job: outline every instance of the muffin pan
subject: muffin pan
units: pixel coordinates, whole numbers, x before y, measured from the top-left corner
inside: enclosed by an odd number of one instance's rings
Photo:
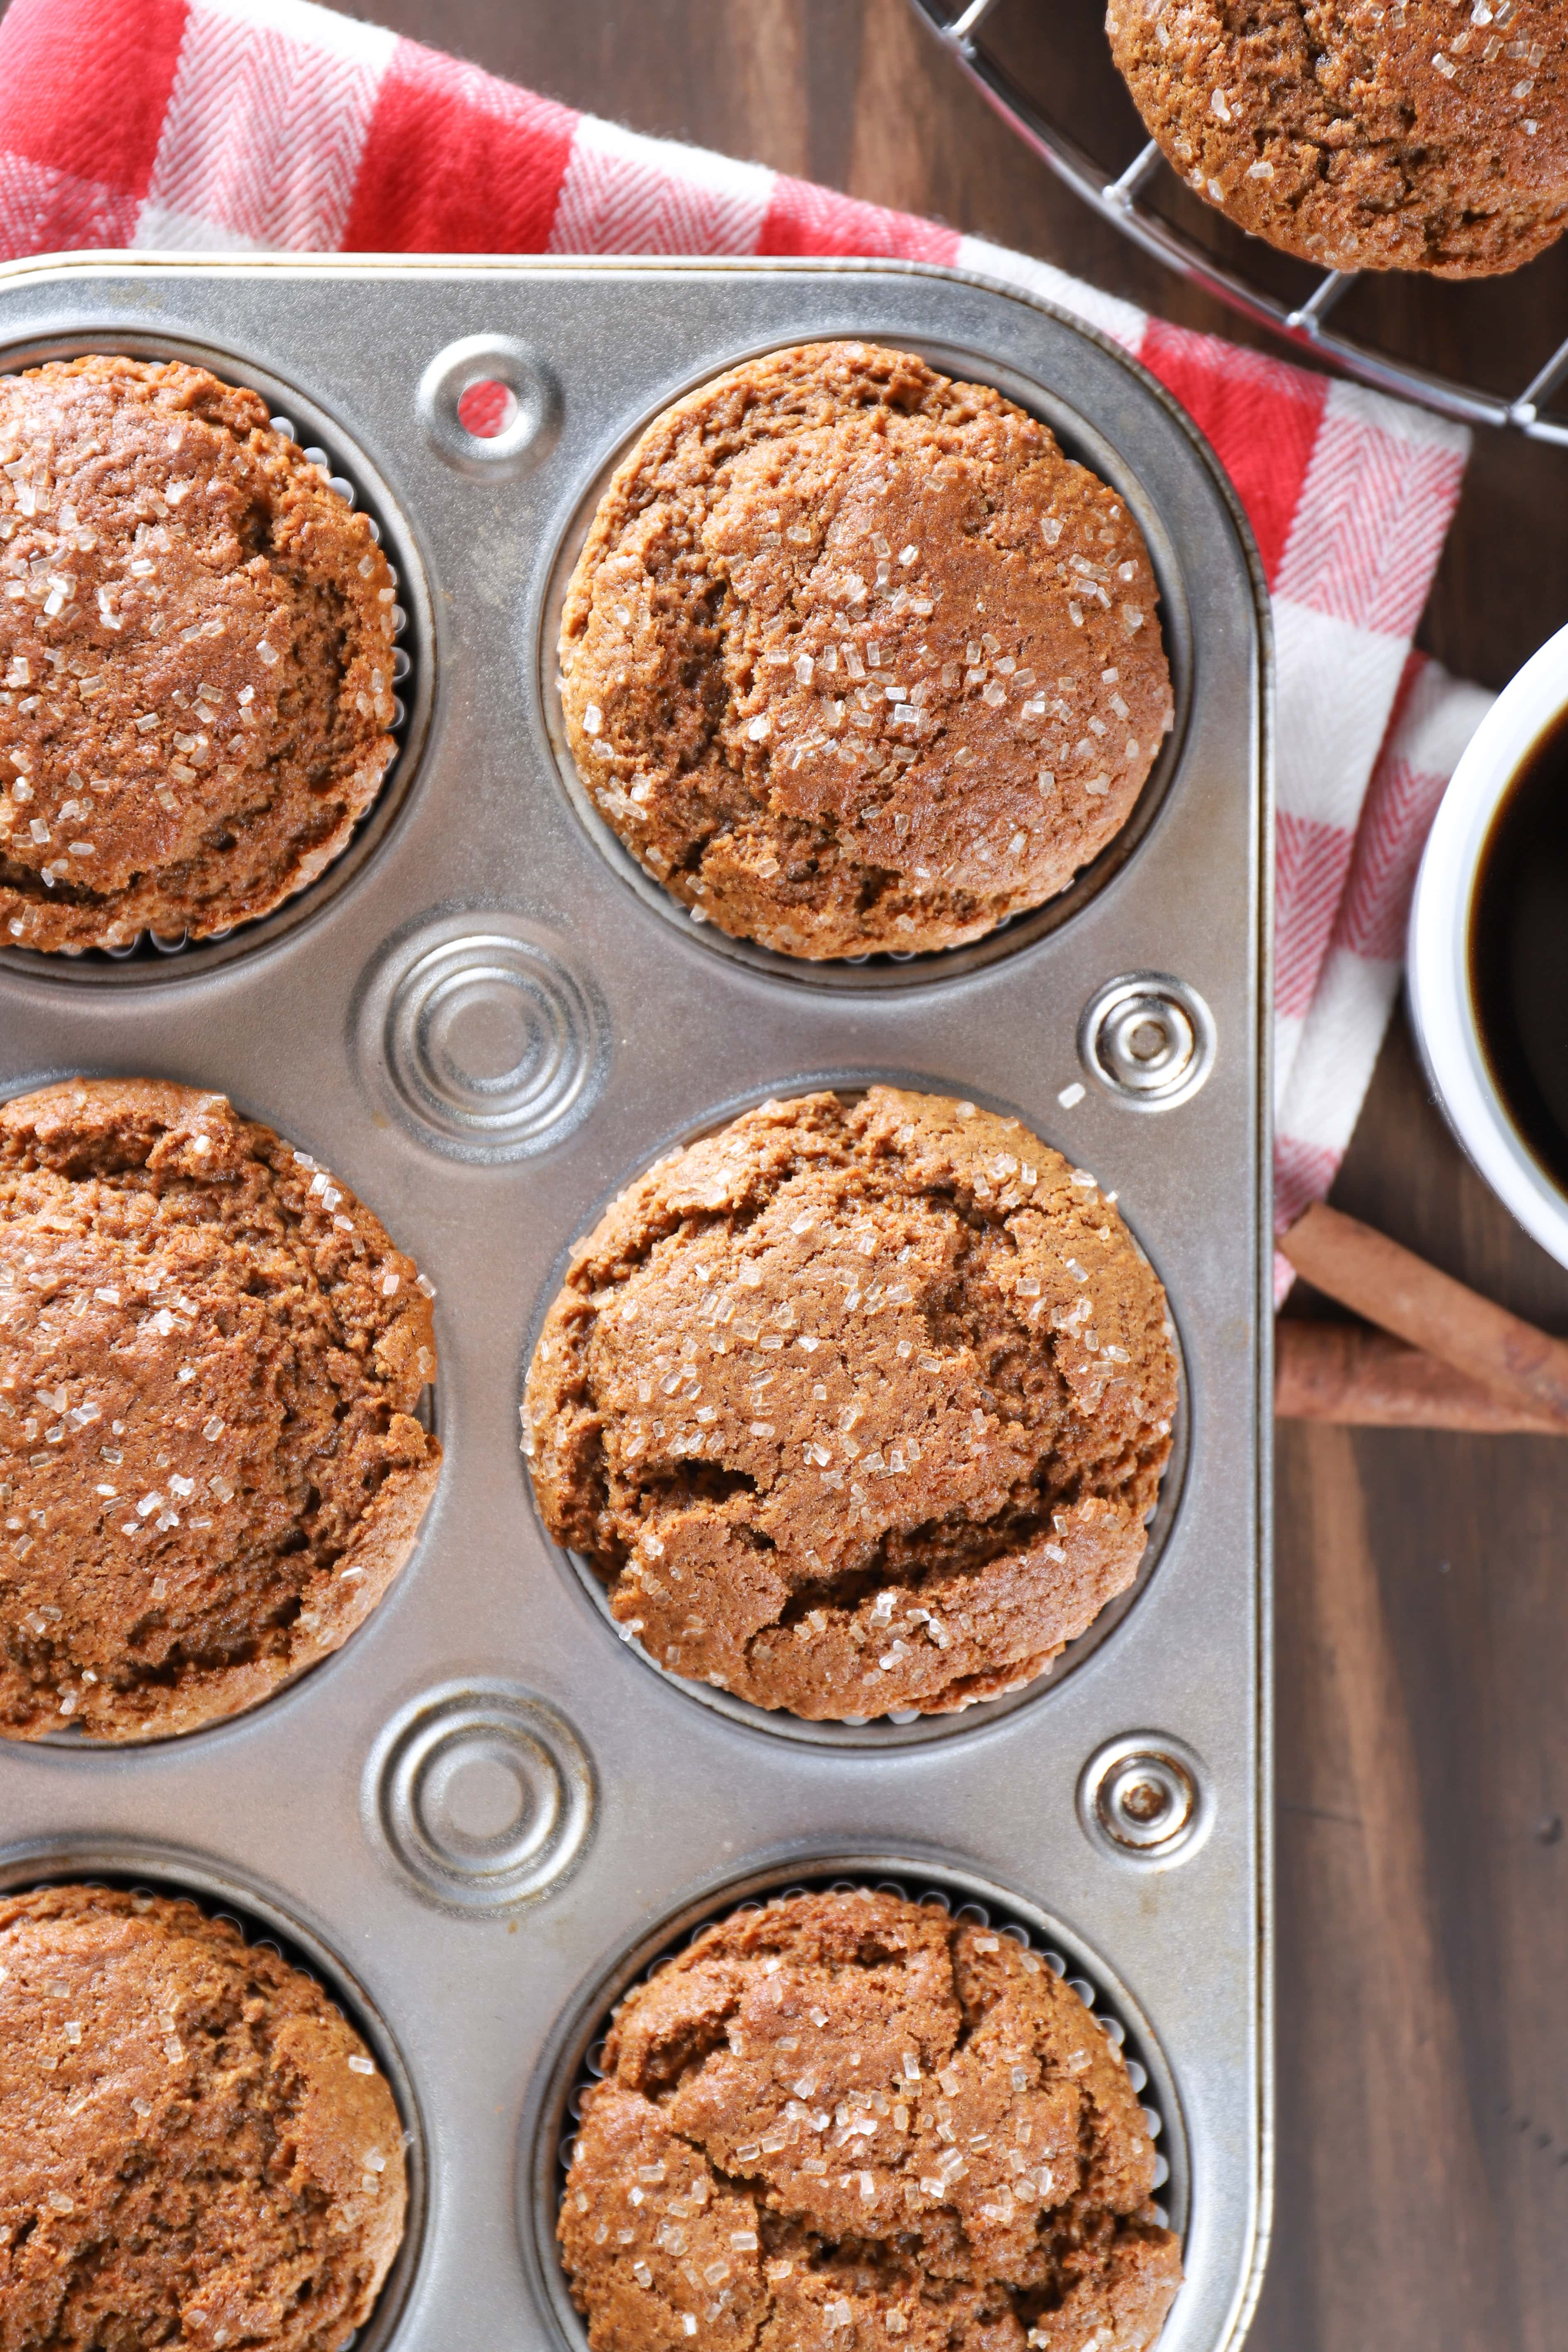
[[[788,1885],[867,1879],[975,1903],[1064,1963],[1144,2067],[1188,2277],[1161,2341],[1167,2352],[1216,2352],[1244,2326],[1260,2274],[1268,2180],[1268,617],[1258,567],[1224,479],[1174,404],[1115,348],[1041,303],[945,271],[870,263],[530,263],[123,257],[0,270],[0,368],[91,348],[194,359],[261,391],[376,513],[409,618],[402,751],[386,789],[338,865],[268,920],[168,958],[0,954],[0,1092],[74,1072],[161,1075],[223,1091],[348,1181],[436,1282],[443,1476],[413,1561],[349,1645],[251,1714],[176,1740],[109,1751],[73,1739],[0,1746],[0,1884],[79,1874],[184,1889],[292,1943],[366,2026],[396,2088],[425,2189],[402,2266],[361,2343],[439,2352],[455,2341],[581,2346],[549,2234],[563,2116],[616,1993],[698,1922]],[[631,1652],[537,1518],[517,1442],[522,1372],[572,1243],[647,1160],[764,1097],[882,1079],[978,1100],[1022,1121],[1109,1187],[1167,1286],[1183,1360],[1180,1437],[1139,1584],[1028,1691],[949,1719],[799,1728],[712,1706]],[[1177,699],[1177,727],[1126,831],[1058,901],[952,955],[801,967],[690,924],[599,827],[563,750],[552,678],[558,596],[605,472],[657,410],[707,376],[770,346],[843,335],[906,346],[1025,403],[1128,499],[1152,551]],[[464,434],[457,404],[481,379],[512,391],[510,421],[494,445]]]

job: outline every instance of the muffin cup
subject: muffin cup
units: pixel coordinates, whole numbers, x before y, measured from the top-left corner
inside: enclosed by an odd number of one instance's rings
[[[1192,1440],[1190,1391],[1175,1306],[1167,1299],[1179,1389],[1170,1454],[1135,1576],[1046,1667],[992,1699],[975,1700],[944,1713],[897,1708],[883,1716],[808,1719],[784,1707],[768,1708],[663,1666],[632,1631],[614,1617],[605,1583],[588,1559],[575,1549],[555,1548],[598,1618],[615,1639],[667,1684],[740,1727],[814,1746],[886,1752],[979,1731],[1008,1719],[1021,1707],[1047,1697],[1113,1638],[1148,1588],[1179,1517]],[[713,1134],[762,1100],[829,1090],[852,1101],[876,1083],[937,1096],[961,1094],[957,1082],[896,1072],[858,1073],[784,1080],[752,1097],[731,1102],[676,1137],[662,1139],[642,1163],[616,1178],[609,1197],[620,1194],[655,1161]],[[563,1252],[552,1281],[539,1302],[524,1364],[524,1377],[566,1261]],[[1012,1104],[982,1100],[980,1107],[1009,1119],[1022,1117]],[[605,1202],[584,1221],[584,1231],[592,1231]],[[1149,1257],[1135,1233],[1133,1245]],[[530,1478],[530,1500],[538,1514]]]
[[[1142,534],[1158,584],[1160,618],[1174,703],[1174,720],[1125,824],[1064,889],[1035,908],[1019,912],[978,940],[941,950],[873,953],[819,961],[791,955],[727,933],[679,903],[646,870],[600,814],[569,746],[556,650],[567,588],[601,499],[615,473],[656,416],[713,376],[779,346],[776,342],[738,349],[717,369],[674,387],[624,436],[601,463],[566,525],[551,562],[540,641],[540,697],[561,782],[579,823],[620,879],[646,904],[706,950],[788,985],[862,994],[932,986],[957,981],[1052,936],[1087,907],[1139,852],[1181,767],[1191,700],[1193,649],[1192,617],[1178,551],[1158,509],[1112,441],[1047,387],[977,351],[908,337],[900,345],[954,381],[981,383],[1003,394],[1051,428],[1065,453],[1117,490]]]
[[[742,1911],[761,1912],[771,1900],[808,1893],[839,1893],[863,1888],[933,1906],[963,1922],[995,1928],[1032,1952],[1082,2000],[1104,2032],[1122,2049],[1131,2080],[1157,2147],[1155,2217],[1184,2238],[1188,2221],[1189,2179],[1184,2126],[1174,2080],[1140,2006],[1100,1957],[1060,1920],[962,1868],[938,1860],[874,1853],[803,1858],[748,1873],[662,1922],[616,1958],[557,2032],[553,2058],[531,2114],[520,2156],[521,2223],[535,2284],[571,2352],[584,2352],[587,2330],[573,2305],[554,2234],[584,2095],[603,2075],[599,2056],[616,2008],[637,1984],[648,1981],[709,1927]]]
[[[121,339],[68,336],[0,345],[0,374],[14,374],[48,361],[76,359],[99,351],[149,360],[173,360],[205,368],[222,382],[254,391],[267,402],[271,427],[297,443],[344,503],[366,514],[374,541],[384,548],[397,595],[393,658],[395,751],[377,793],[341,853],[316,879],[289,896],[267,914],[210,934],[201,941],[144,930],[122,947],[43,951],[5,941],[0,948],[0,965],[32,978],[135,986],[213,971],[273,942],[313,919],[355,878],[397,822],[415,782],[431,712],[433,660],[431,600],[416,540],[380,473],[345,428],[304,394],[247,361],[220,349],[137,333]]]
[[[208,1917],[237,1927],[246,1944],[270,1949],[321,1987],[370,2049],[390,2089],[402,2123],[408,2209],[403,2239],[368,2323],[346,2337],[336,2352],[384,2352],[393,2343],[419,2265],[426,2218],[428,2166],[425,2130],[412,2078],[388,2023],[324,1939],[246,1876],[214,1860],[138,1841],[70,1838],[26,1842],[0,1848],[0,1894],[16,1894],[55,1885],[85,1885],[191,1901]]]

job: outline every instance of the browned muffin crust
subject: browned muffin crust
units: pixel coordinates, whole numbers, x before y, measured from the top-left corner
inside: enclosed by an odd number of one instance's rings
[[[918,358],[855,341],[784,350],[738,367],[672,406],[648,428],[605,491],[569,589],[560,633],[563,708],[575,763],[598,808],[647,869],[702,920],[808,960],[944,948],[974,939],[1060,891],[1126,822],[1173,718],[1147,548],[1118,494],[1064,456],[1047,429],[988,387],[950,382]]]
[[[878,1087],[854,1104],[828,1093],[768,1103],[647,1171],[578,1247],[542,1330],[527,1384],[523,1438],[546,1527],[605,1578],[615,1615],[663,1667],[813,1719],[953,1709],[1028,1682],[1134,1578],[1169,1445],[1177,1381],[1163,1290],[1090,1173],[1074,1169],[1020,1126],[961,1102]]]
[[[75,1725],[103,1739],[180,1733],[248,1706],[340,1644],[369,1615],[408,1556],[437,1478],[441,1449],[413,1415],[436,1364],[431,1311],[414,1264],[338,1180],[217,1095],[148,1080],[73,1080],[0,1107],[0,1736],[32,1738]]]
[[[142,2352],[153,2346],[248,2347],[256,2352],[332,2352],[367,2318],[404,2234],[407,2198],[401,2123],[390,2091],[357,2034],[310,1978],[187,1902],[71,1885],[0,1898],[0,2347],[6,2352]]]
[[[0,377],[0,943],[58,951],[128,944],[142,930],[198,938],[263,914],[314,879],[338,854],[378,792],[392,755],[394,581],[365,520],[339,499],[297,445],[271,431],[261,398],[184,364],[94,356]]]
[[[888,1894],[858,1892],[780,1897],[711,1927],[621,2005],[605,2048],[605,2080],[587,2094],[558,2225],[563,2256],[594,2352],[795,2352],[801,2346],[885,2352],[889,2341],[926,2352],[1139,2352],[1154,2344],[1181,2279],[1180,2247],[1150,2206],[1156,2156],[1120,2051],[1043,1962],[1009,1937]]]
[[[1247,229],[1324,268],[1421,270],[1456,278],[1512,270],[1555,240],[1568,219],[1568,18],[1556,0],[1109,0],[1108,25],[1113,53],[1148,126],[1184,181]]]

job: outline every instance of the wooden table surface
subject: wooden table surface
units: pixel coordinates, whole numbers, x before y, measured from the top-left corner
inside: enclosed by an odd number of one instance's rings
[[[1337,1432],[1283,1424],[1278,1435],[1279,2164],[1272,2258],[1252,2341],[1260,2352],[1560,2352],[1568,2340],[1568,1446],[1552,1440]],[[1011,243],[1185,322],[1237,333],[1236,324],[1099,224],[1001,129],[900,0],[371,0],[353,10],[643,131],[688,138]],[[1568,1330],[1568,1276],[1531,1245],[1470,1173],[1427,1101],[1402,1016],[1393,1027],[1334,1199],[1522,1313]],[[1479,442],[1421,642],[1457,668],[1497,686],[1568,615],[1568,456],[1490,434]],[[1451,369],[1486,363],[1521,383],[1552,319],[1568,321],[1567,243],[1558,265],[1453,304]]]

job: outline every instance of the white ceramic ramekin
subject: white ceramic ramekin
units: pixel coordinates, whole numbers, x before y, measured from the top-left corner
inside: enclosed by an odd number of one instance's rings
[[[1408,989],[1414,1028],[1429,1078],[1450,1127],[1480,1174],[1532,1237],[1561,1263],[1568,1266],[1568,1199],[1535,1159],[1498,1093],[1479,1042],[1468,942],[1481,858],[1499,804],[1541,738],[1568,711],[1568,628],[1554,635],[1517,675],[1488,713],[1463,754],[1438,810],[1420,866],[1412,908],[1408,941]]]

